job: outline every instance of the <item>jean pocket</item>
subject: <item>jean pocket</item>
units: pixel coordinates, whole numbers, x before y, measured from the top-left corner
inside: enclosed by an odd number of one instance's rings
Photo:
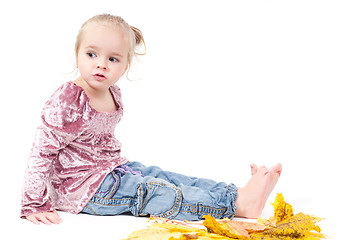
[[[179,213],[181,205],[182,199],[182,194],[180,189],[172,184],[166,182],[158,181],[149,181],[147,182],[139,183],[137,187],[137,193],[135,197],[133,206],[131,208],[132,215],[139,216],[153,215],[155,216],[167,218],[173,218]]]

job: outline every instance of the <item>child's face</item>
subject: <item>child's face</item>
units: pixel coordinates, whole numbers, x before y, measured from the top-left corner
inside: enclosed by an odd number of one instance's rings
[[[82,37],[77,59],[77,63],[81,78],[91,87],[95,90],[105,90],[118,81],[128,68],[128,56],[129,48],[126,35],[120,28],[96,24],[92,24],[87,28]]]

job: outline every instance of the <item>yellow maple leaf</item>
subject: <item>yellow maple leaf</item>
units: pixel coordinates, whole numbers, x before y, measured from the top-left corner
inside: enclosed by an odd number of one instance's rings
[[[283,197],[282,193],[278,193],[276,197],[274,204],[273,202],[272,204],[274,208],[274,214],[273,218],[276,222],[277,223],[281,221],[286,220],[293,216],[293,210],[292,206],[288,203],[284,201],[284,197]]]
[[[238,225],[238,226],[233,225],[235,224],[228,224],[232,221],[228,222],[228,221],[221,223],[223,222],[218,222],[212,217],[213,216],[208,215],[204,216],[205,220],[204,220],[203,224],[208,230],[210,232],[224,236],[237,239],[248,239],[249,236],[247,231],[242,227]]]
[[[227,218],[224,219],[216,220],[217,222],[222,223],[227,223],[232,229],[232,227],[237,229],[241,228],[247,231],[248,233],[248,234],[256,232],[261,232],[265,230],[267,225],[254,222],[247,222],[231,220]]]
[[[266,231],[251,234],[251,239],[258,240],[258,239],[263,240],[284,239],[284,240],[288,239],[292,240],[296,239],[311,240],[317,240],[321,238],[325,238],[327,236],[321,233],[321,228],[315,223],[323,219],[312,215],[307,215],[302,212],[294,215],[292,206],[284,200],[282,193],[278,193],[274,203],[272,203],[274,210],[274,216],[269,219],[258,219],[258,222],[267,226]]]
[[[263,232],[267,234],[286,236],[297,237],[303,236],[306,232],[308,232],[313,230],[317,230],[320,231],[320,229],[315,224],[312,217],[308,215],[306,215],[302,213],[299,213],[287,219],[276,224],[276,228],[272,228],[265,231]]]
[[[320,228],[315,224],[321,218],[313,217],[315,216],[306,215],[301,212],[287,219],[277,223],[275,227],[271,227],[268,229],[260,233],[256,233],[251,235],[251,239],[265,239],[269,240],[274,239],[301,239],[299,238],[310,240],[326,237],[322,234],[318,233],[318,234],[310,232],[313,231],[321,232]]]

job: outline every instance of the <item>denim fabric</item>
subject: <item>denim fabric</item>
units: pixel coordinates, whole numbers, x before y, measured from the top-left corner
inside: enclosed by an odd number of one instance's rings
[[[129,173],[125,174],[117,171],[116,170],[107,175],[101,186],[82,211],[82,212],[96,215],[115,215],[130,212],[135,216],[144,216],[151,215],[173,219],[184,220],[200,220],[204,215],[209,214],[216,218],[232,218],[235,214],[236,209],[235,202],[237,195],[237,188],[234,184],[218,183],[212,180],[185,176],[180,174],[164,171],[158,167],[154,166],[146,167],[140,163],[136,162],[130,162],[126,165],[135,171],[141,171],[143,175],[136,175]]]

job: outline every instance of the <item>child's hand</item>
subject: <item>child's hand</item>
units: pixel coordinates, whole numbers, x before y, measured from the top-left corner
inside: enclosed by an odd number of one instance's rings
[[[41,222],[47,225],[54,224],[58,224],[62,222],[62,220],[59,216],[56,210],[49,212],[44,212],[30,215],[25,218],[35,224],[40,225],[40,221]]]

